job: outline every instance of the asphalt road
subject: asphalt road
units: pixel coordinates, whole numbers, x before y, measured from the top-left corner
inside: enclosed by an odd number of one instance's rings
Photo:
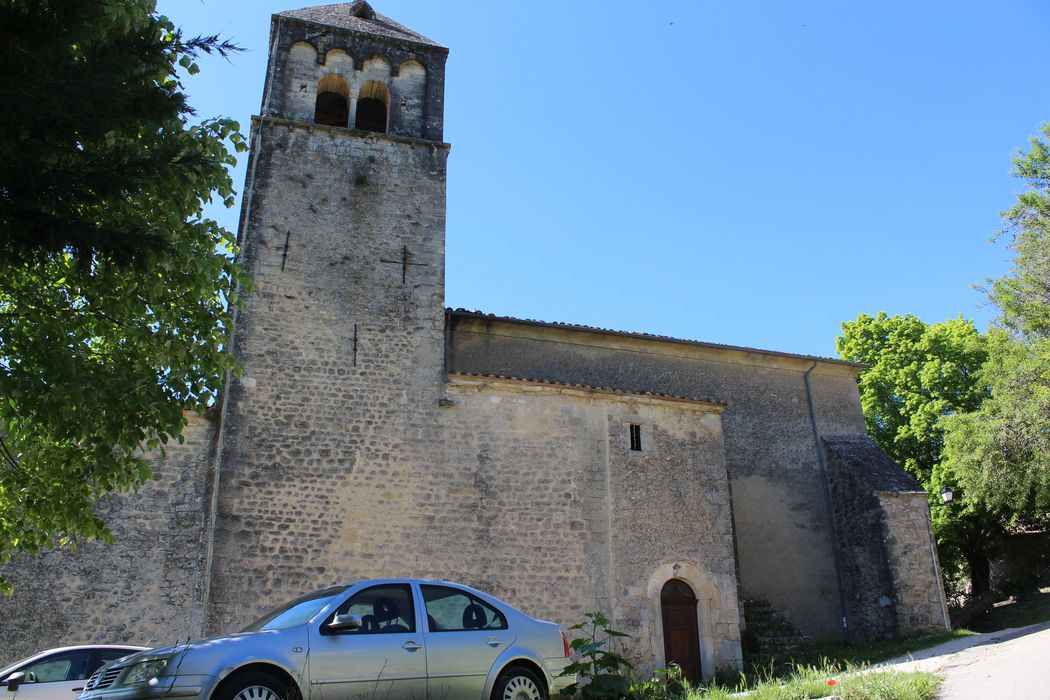
[[[1001,699],[1050,700],[1050,622],[1033,626],[990,633],[953,641],[946,644],[917,652],[909,658],[895,659],[884,664],[903,671],[920,670],[938,674],[945,678],[937,700],[996,700]]]

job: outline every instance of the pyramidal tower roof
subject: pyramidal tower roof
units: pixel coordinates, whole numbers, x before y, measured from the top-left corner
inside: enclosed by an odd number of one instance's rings
[[[278,12],[278,16],[291,18],[366,34],[377,35],[437,47],[441,45],[393,20],[375,12],[370,4],[364,0],[358,0],[354,2],[339,3]]]

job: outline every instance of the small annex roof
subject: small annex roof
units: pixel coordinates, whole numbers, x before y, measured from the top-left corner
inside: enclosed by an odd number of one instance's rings
[[[471,317],[526,325],[566,329],[578,331],[607,334],[622,337],[635,338],[710,348],[761,354],[770,356],[794,358],[834,364],[861,369],[868,368],[866,364],[841,360],[836,358],[792,353],[678,338],[655,334],[625,331],[561,322],[552,322],[495,315],[476,310],[469,310],[461,308],[447,308],[446,313],[462,317]]]
[[[707,398],[666,393],[648,390],[611,387],[557,381],[517,376],[459,371],[449,371],[449,375],[485,380],[520,382],[559,388],[576,389],[586,391],[594,391],[625,396],[638,396],[655,399],[672,400],[706,404],[724,408],[728,405],[723,401]]]
[[[277,16],[292,18],[360,33],[382,36],[444,49],[442,45],[374,11],[369,3],[362,0],[356,2],[338,3],[277,12]]]
[[[884,493],[925,493],[920,483],[910,475],[882,450],[878,444],[866,436],[849,435],[847,436],[823,436],[822,440],[829,465],[836,469],[848,471],[863,481],[865,487]]]

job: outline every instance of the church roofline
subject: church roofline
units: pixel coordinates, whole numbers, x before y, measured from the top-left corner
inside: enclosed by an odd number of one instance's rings
[[[369,18],[358,16],[352,13],[353,8],[362,3],[338,3],[283,11],[273,14],[274,18],[284,18],[308,23],[324,28],[332,28],[365,37],[379,37],[399,41],[421,47],[427,51],[437,51],[444,54],[448,54],[448,49],[442,45],[381,14],[375,13]]]
[[[502,322],[516,325],[555,329],[576,332],[608,335],[654,342],[763,355],[775,358],[788,358],[836,365],[857,370],[867,369],[867,364],[819,356],[791,353],[678,338],[655,334],[625,331],[561,322],[548,322],[539,320],[510,317],[459,308],[446,308],[446,314],[460,318]]]
[[[722,411],[728,404],[713,399],[642,390],[637,390],[563,382],[541,379],[492,374],[457,371],[451,371],[448,376],[453,379],[483,380],[519,384],[530,384],[548,388],[565,389],[587,393],[597,393],[612,394],[622,397],[633,397],[650,400],[682,402],[697,404],[702,404],[710,410]]]

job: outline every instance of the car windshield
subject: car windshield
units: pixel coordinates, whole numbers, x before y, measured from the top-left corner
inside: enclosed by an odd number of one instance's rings
[[[249,632],[284,629],[306,623],[333,599],[346,591],[349,587],[348,584],[326,588],[303,595],[272,610],[241,630],[241,632]]]

